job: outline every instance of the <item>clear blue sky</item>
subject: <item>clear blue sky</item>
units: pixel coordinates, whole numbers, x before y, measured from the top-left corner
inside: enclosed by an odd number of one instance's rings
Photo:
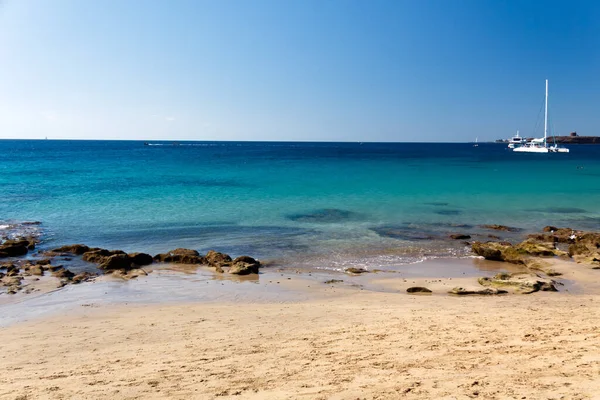
[[[393,0],[389,1],[263,0],[163,1],[140,0],[1,0],[0,5],[0,138],[37,138],[227,140],[426,141],[456,141],[489,140],[512,135],[516,129],[531,135],[543,100],[545,78],[550,80],[550,117],[560,135],[575,130],[584,135],[600,135],[600,1]]]

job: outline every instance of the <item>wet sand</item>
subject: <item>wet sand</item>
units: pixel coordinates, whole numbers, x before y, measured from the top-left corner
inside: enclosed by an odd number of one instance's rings
[[[461,297],[446,295],[448,287],[475,285],[478,276],[492,275],[511,265],[475,260],[438,260],[394,271],[351,276],[320,271],[266,271],[256,279],[230,280],[207,272],[160,270],[131,281],[104,280],[66,287],[61,290],[0,306],[2,321],[0,349],[0,398],[72,398],[277,399],[516,398],[593,398],[600,390],[600,305],[600,271],[570,262],[557,261],[553,267],[563,274],[559,293],[540,292],[529,295],[477,296]],[[405,292],[408,285],[432,288],[433,295],[410,295]],[[330,278],[344,281],[325,284]]]

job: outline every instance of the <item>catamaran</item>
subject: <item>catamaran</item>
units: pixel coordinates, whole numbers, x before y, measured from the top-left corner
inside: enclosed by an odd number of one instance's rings
[[[555,144],[551,146],[547,146],[547,136],[548,114],[548,80],[546,80],[545,103],[544,137],[545,138],[539,138],[533,139],[529,142],[524,143],[523,145],[514,147],[512,151],[516,152],[541,153],[569,153],[569,148],[560,147]]]

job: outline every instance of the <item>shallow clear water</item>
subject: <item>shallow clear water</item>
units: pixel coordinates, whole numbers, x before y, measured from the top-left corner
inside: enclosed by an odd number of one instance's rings
[[[448,233],[470,233],[479,239],[498,232],[480,230],[479,224],[498,223],[535,231],[548,224],[596,230],[600,225],[600,146],[572,146],[569,154],[518,154],[507,150],[505,144],[442,144],[198,142],[149,146],[137,141],[26,141],[0,140],[0,231],[7,221],[41,221],[45,247],[76,242],[97,246],[155,253],[183,246],[205,251],[212,248],[235,255],[248,254],[287,265],[302,265],[335,269],[351,265],[376,266],[414,262],[430,257],[467,255],[469,250],[458,241],[447,240]]]

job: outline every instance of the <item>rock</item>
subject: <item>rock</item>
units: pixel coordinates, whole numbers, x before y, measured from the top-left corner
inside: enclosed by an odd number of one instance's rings
[[[14,286],[20,286],[23,279],[23,277],[21,276],[6,276],[2,278],[2,282],[3,286],[9,287]]]
[[[409,293],[431,293],[433,292],[429,289],[424,287],[411,287],[407,289],[408,294]]]
[[[224,271],[222,267],[220,266],[216,266],[215,268],[215,272],[220,273],[224,273]]]
[[[68,280],[69,280],[75,276],[75,274],[67,269],[63,268],[57,270],[52,273],[52,276],[59,278],[64,278]]]
[[[154,261],[159,262],[175,263],[184,264],[204,264],[207,262],[205,258],[199,254],[196,250],[179,248],[165,253],[158,254],[153,257]]]
[[[11,257],[16,257],[24,255],[28,253],[28,248],[30,245],[30,241],[23,239],[18,239],[16,240],[8,240],[1,244],[0,245],[0,258]]]
[[[130,253],[129,256],[133,263],[139,266],[142,266],[152,264],[154,258],[150,255],[145,253]]]
[[[449,238],[456,240],[461,240],[470,239],[471,237],[470,235],[466,234],[452,234],[448,236],[451,237]]]
[[[145,270],[140,268],[135,268],[137,269],[133,269],[127,273],[126,278],[129,279],[134,279],[140,276],[147,276],[148,274]]]
[[[233,263],[230,268],[228,272],[231,274],[243,275],[254,274],[258,274],[259,270],[259,264],[257,263],[251,264],[253,263],[247,263],[242,261],[238,261]]]
[[[472,251],[476,254],[481,256],[488,260],[504,261],[504,256],[503,258],[502,251],[508,246],[504,246],[499,243],[495,242],[488,242],[484,243],[480,242],[472,242]]]
[[[201,256],[190,255],[176,254],[166,253],[162,253],[154,256],[153,258],[155,262],[162,262],[184,264],[206,264],[206,259]]]
[[[533,293],[539,291],[558,291],[554,285],[554,281],[543,278],[535,274],[529,273],[515,273],[511,274],[505,273],[500,273],[491,278],[485,277],[478,280],[482,286],[493,287],[513,287],[516,292],[526,294]]]
[[[98,268],[105,271],[109,271],[120,270],[127,271],[132,268],[132,261],[127,254],[114,254],[106,259],[103,263],[98,266]]]
[[[48,265],[51,264],[51,259],[47,258],[46,259],[36,260],[36,265],[40,265],[40,266],[44,265]]]
[[[71,245],[67,245],[51,250],[51,252],[56,253],[68,253],[77,255],[81,255],[90,250],[88,246],[80,244],[73,244]]]
[[[547,226],[542,229],[543,232],[553,232],[558,230],[558,228],[553,226]]]
[[[44,268],[42,269],[52,272],[56,271],[63,268],[63,266],[61,265],[46,265],[41,267]]]
[[[19,267],[13,264],[12,264],[6,267],[6,275],[10,277],[13,276],[15,276],[19,274]]]
[[[556,249],[552,243],[539,243],[531,238],[513,247],[509,242],[485,242],[487,243],[475,242],[472,245],[473,252],[489,260],[504,261],[516,264],[526,264],[527,260],[532,256],[538,257],[567,256],[566,252]]]
[[[586,232],[576,237],[575,242],[570,245],[568,249],[568,254],[573,257],[573,256],[577,256],[594,257],[599,252],[600,246],[600,234],[598,233]]]
[[[96,277],[98,275],[87,272],[83,272],[78,274],[73,277],[71,281],[73,284],[77,284],[88,281]]]
[[[214,251],[215,250],[210,250],[206,255],[205,257],[208,264],[212,266],[225,266],[232,262],[232,260],[230,256],[226,254]]]
[[[515,247],[519,252],[527,254],[534,256],[538,256],[549,257],[557,255],[556,250],[553,243],[540,243],[534,240],[528,239],[515,246]]]
[[[106,262],[108,258],[114,255],[126,255],[125,251],[119,250],[111,250],[95,248],[93,249],[89,249],[89,251],[84,252],[82,256],[82,260],[93,263],[100,264]]]
[[[343,280],[337,279],[332,279],[325,281],[324,284],[332,284],[345,282]]]
[[[43,274],[43,270],[42,266],[38,265],[31,265],[27,270],[31,275],[42,276]]]
[[[357,268],[351,267],[352,268],[348,268],[343,271],[349,274],[357,274],[368,273],[369,271],[365,269],[361,268]]]
[[[169,252],[172,255],[177,255],[194,256],[198,256],[200,255],[198,251],[192,249],[178,248]]]
[[[518,232],[522,230],[519,228],[511,227],[502,225],[494,224],[485,224],[483,225],[479,225],[480,228],[496,230],[501,231],[514,232]]]
[[[245,274],[258,274],[261,265],[259,261],[249,256],[240,256],[233,260],[232,264],[229,270],[229,274],[247,275]]]
[[[493,295],[504,294],[509,293],[505,290],[502,290],[494,288],[487,288],[483,289],[475,288],[468,288],[456,287],[447,293],[458,295]]]

